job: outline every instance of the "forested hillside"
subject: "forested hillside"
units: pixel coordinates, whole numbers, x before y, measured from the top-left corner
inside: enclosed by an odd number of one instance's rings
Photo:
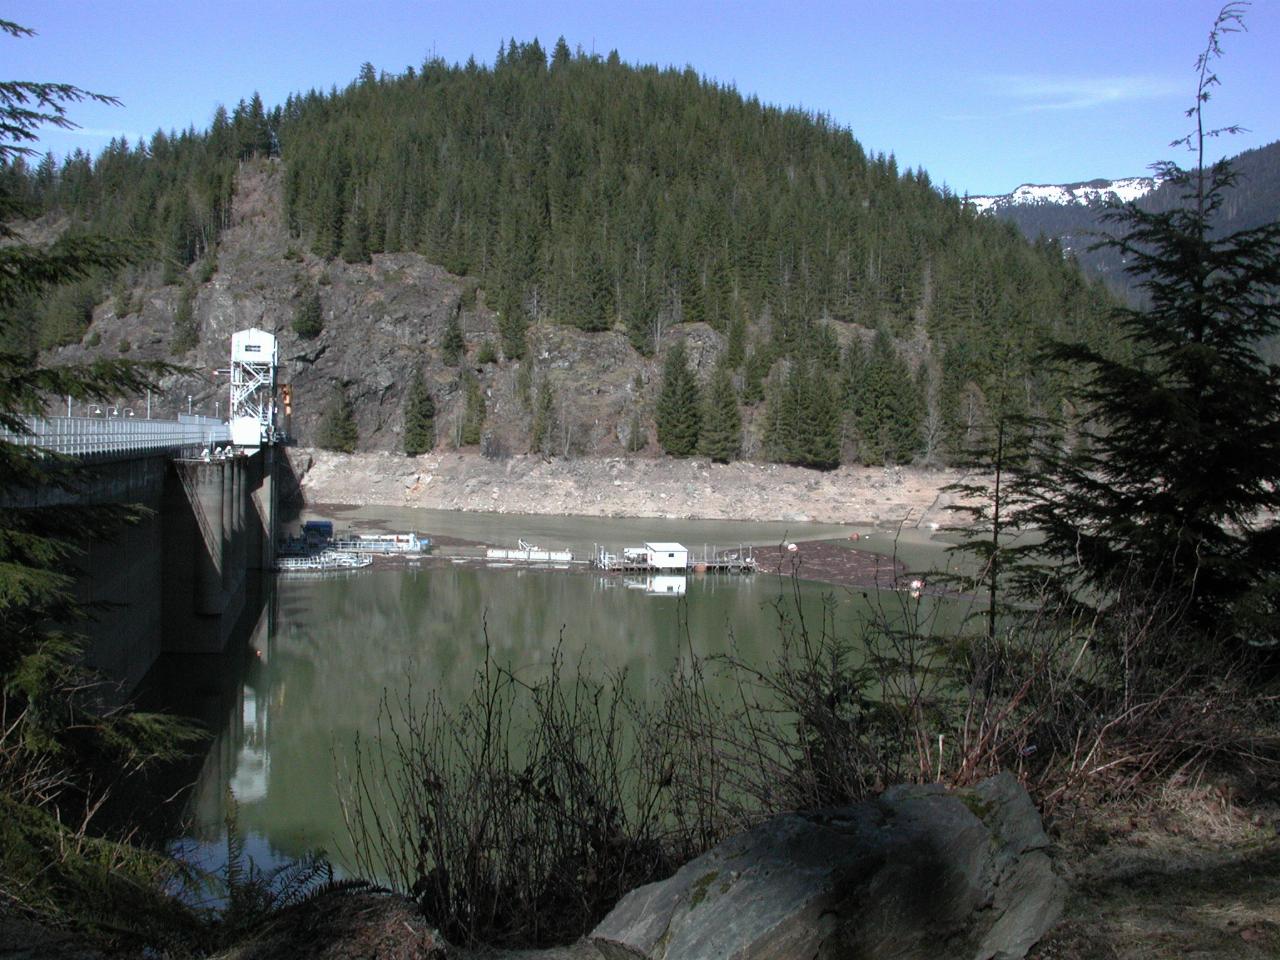
[[[628,383],[620,429],[599,429],[595,453],[657,437],[669,452],[735,458],[746,448],[778,460],[826,468],[854,458],[869,462],[952,459],[996,401],[1015,411],[1059,411],[1067,386],[1032,360],[1042,335],[1103,341],[1110,302],[1051,243],[1027,244],[1011,226],[976,216],[919,170],[899,170],[892,156],[869,155],[850,133],[819,115],[770,107],[685,71],[623,65],[616,53],[604,58],[511,41],[490,65],[429,62],[394,76],[367,66],[347,89],[300,94],[269,110],[257,96],[215,116],[210,130],[155,135],[148,143],[115,142],[96,159],[82,154],[29,167],[19,160],[0,170],[39,227],[99,230],[146,243],[147,260],[115,276],[98,277],[28,306],[31,350],[95,342],[91,326],[136,315],[148,292],[166,288],[174,319],[171,353],[180,358],[200,339],[202,293],[231,267],[219,254],[219,239],[232,220],[238,169],[249,158],[279,158],[288,250],[257,252],[297,264],[288,315],[263,314],[283,336],[305,341],[360,318],[333,310],[325,262],[347,269],[413,254],[464,279],[469,303],[492,320],[493,340],[469,341],[459,331],[425,334],[378,397],[409,407],[411,371],[422,368],[468,409],[468,428],[437,439],[467,445],[485,434],[484,392],[504,371],[517,381],[524,402],[505,406],[503,432],[536,441],[545,359],[528,348],[535,331],[559,326],[586,339],[626,337],[637,377]],[[661,384],[641,376],[693,332],[712,345],[688,379],[667,362]],[[560,383],[594,375],[586,363],[557,373]],[[358,372],[330,385],[360,395]],[[397,271],[383,268],[370,281],[394,286]]]

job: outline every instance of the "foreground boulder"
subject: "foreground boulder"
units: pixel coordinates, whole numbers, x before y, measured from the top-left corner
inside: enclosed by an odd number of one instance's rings
[[[1011,774],[1001,774],[970,789],[950,792],[940,786],[899,786],[872,801],[844,808],[777,817],[731,839],[681,868],[672,878],[631,891],[591,934],[589,940],[608,960],[729,960],[804,958],[1018,960],[1060,917],[1065,892],[1044,850],[1048,841],[1033,803]]]

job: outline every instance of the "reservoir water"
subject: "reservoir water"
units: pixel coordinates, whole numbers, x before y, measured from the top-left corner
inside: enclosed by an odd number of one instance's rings
[[[789,607],[795,599],[814,618],[829,606],[837,632],[854,632],[877,598],[855,590],[773,576],[690,576],[681,597],[652,592],[642,577],[629,581],[587,570],[491,569],[480,563],[433,563],[345,573],[279,576],[268,587],[262,616],[248,639],[219,666],[191,657],[165,664],[166,675],[215,729],[215,737],[190,798],[181,855],[213,868],[225,857],[226,821],[232,808],[249,857],[264,867],[318,848],[342,865],[347,844],[335,785],[337,766],[347,761],[354,737],[373,735],[383,694],[436,690],[447,703],[467,697],[488,647],[497,662],[531,678],[546,669],[556,651],[591,674],[625,670],[631,690],[643,691],[659,683],[688,651],[704,657],[731,652],[756,665],[768,663],[778,647],[778,603]],[[864,527],[803,524],[507,516],[370,508],[332,508],[313,513],[362,530],[416,530],[431,536],[513,545],[517,537],[586,557],[595,542],[616,546],[675,539],[699,551],[704,543],[726,547],[862,535],[860,546],[897,555],[918,570],[938,564],[943,546],[916,532],[900,536]]]

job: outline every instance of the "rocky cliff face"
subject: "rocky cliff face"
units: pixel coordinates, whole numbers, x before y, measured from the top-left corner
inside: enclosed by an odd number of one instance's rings
[[[105,355],[171,361],[190,367],[192,372],[166,377],[152,404],[156,417],[192,410],[205,414],[226,413],[226,382],[213,371],[227,366],[232,332],[255,326],[279,337],[280,379],[293,384],[294,410],[290,431],[301,444],[314,443],[321,418],[340,387],[354,402],[362,449],[399,451],[408,386],[417,367],[422,368],[437,404],[437,434],[442,447],[454,444],[464,405],[459,369],[443,364],[441,347],[448,319],[458,316],[467,344],[467,359],[487,399],[486,449],[497,454],[527,451],[530,421],[529,388],[546,375],[552,384],[558,425],[552,440],[557,453],[610,454],[622,450],[635,409],[648,421],[658,389],[659,363],[636,354],[620,332],[589,334],[551,322],[532,327],[524,377],[519,362],[478,363],[478,355],[485,340],[497,341],[496,318],[472,280],[452,275],[416,254],[374,255],[371,265],[319,260],[288,234],[283,215],[282,168],[277,161],[246,162],[238,177],[232,224],[222,237],[214,273],[202,282],[194,266],[186,279],[194,285],[193,309],[197,346],[183,354],[173,354],[182,285],[147,284],[134,290],[127,315],[115,297],[98,306],[83,343],[56,351],[57,362]],[[695,367],[708,370],[723,347],[720,335],[697,323],[680,329]],[[324,329],[314,340],[301,339],[290,327],[301,298],[312,289],[320,291]],[[146,398],[121,398],[139,416]]]

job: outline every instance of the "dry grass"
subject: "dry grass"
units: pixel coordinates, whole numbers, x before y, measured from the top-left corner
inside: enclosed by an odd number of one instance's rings
[[[1059,860],[1070,880],[1072,892],[1064,919],[1030,955],[1035,960],[1198,958],[1202,960],[1258,960],[1280,956],[1280,810],[1276,797],[1242,805],[1227,786],[1201,781],[1197,783],[1173,782],[1139,800],[1116,804],[1101,796],[1079,796],[1053,825]]]

